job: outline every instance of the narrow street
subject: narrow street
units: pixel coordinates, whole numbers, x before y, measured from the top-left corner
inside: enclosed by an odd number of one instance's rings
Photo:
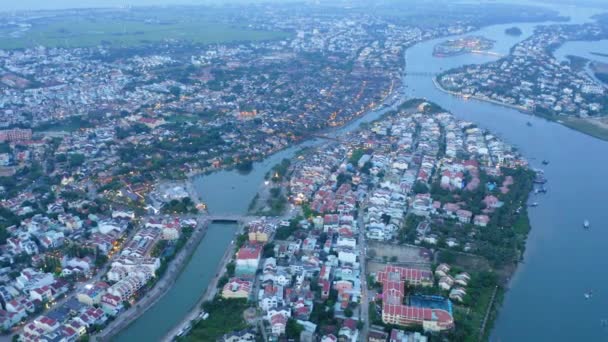
[[[364,206],[360,206],[358,213],[357,220],[359,235],[359,256],[361,268],[361,284],[362,288],[361,290],[360,317],[360,321],[363,322],[363,327],[360,336],[360,341],[364,342],[367,341],[370,325],[369,318],[369,306],[370,300],[368,292],[366,261],[367,242],[366,241],[364,219],[363,220],[364,212]]]

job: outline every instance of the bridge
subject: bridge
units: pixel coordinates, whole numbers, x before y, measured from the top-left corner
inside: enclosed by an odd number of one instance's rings
[[[250,216],[234,214],[210,214],[208,215],[201,215],[204,219],[212,223],[231,223],[246,224],[250,222],[255,220],[260,219],[260,217],[254,216]]]
[[[430,76],[434,76],[438,75],[438,73],[428,72],[405,72],[406,76],[423,76],[425,77]]]
[[[331,137],[327,135],[319,134],[311,133],[313,134],[309,134],[310,137],[322,139],[338,142],[342,142],[342,140],[338,138],[334,137]]]

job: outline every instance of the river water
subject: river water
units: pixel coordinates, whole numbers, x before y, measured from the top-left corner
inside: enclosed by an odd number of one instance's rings
[[[585,135],[555,123],[520,113],[512,109],[474,100],[466,100],[443,93],[434,87],[431,76],[406,76],[407,95],[426,98],[441,105],[462,119],[473,121],[502,137],[505,141],[514,145],[538,168],[543,158],[551,162],[544,169],[549,182],[547,186],[549,193],[545,195],[532,195],[532,200],[540,203],[539,207],[530,210],[531,229],[524,260],[512,280],[491,336],[491,341],[608,341],[608,330],[601,325],[601,319],[608,319],[608,289],[604,286],[608,276],[603,271],[608,252],[604,246],[608,240],[608,210],[604,199],[608,190],[608,143]],[[407,72],[437,72],[465,64],[474,64],[492,61],[495,57],[475,55],[464,55],[451,58],[432,58],[432,47],[443,39],[417,44],[407,51]],[[511,25],[492,26],[475,33],[498,41],[493,51],[504,54],[517,42],[529,36],[535,25],[517,25],[525,33],[518,38],[505,35],[503,30]],[[559,53],[572,54],[598,48],[596,42],[578,42],[572,46],[567,46]],[[588,232],[582,229],[583,219],[590,219],[592,227]],[[582,294],[593,290],[593,297],[587,301]],[[533,127],[526,127],[529,120]]]
[[[437,103],[455,114],[459,118],[472,121],[492,131],[509,143],[516,146],[537,167],[543,159],[551,161],[544,169],[549,182],[547,187],[550,193],[532,198],[541,204],[530,211],[531,229],[524,260],[513,278],[491,336],[491,341],[595,341],[608,340],[608,331],[601,326],[601,319],[608,319],[608,290],[604,285],[607,280],[604,263],[608,258],[608,250],[604,247],[608,239],[608,231],[605,226],[608,221],[608,208],[604,199],[608,191],[608,143],[582,134],[555,123],[520,113],[512,109],[474,100],[465,100],[441,92],[434,87],[431,76],[419,76],[423,73],[435,73],[462,65],[484,63],[494,60],[498,57],[469,54],[446,58],[432,57],[433,46],[446,38],[419,43],[406,51],[406,73],[403,92],[409,97],[422,97]],[[157,304],[116,338],[120,341],[153,341],[162,337],[184,317],[201,295],[216,271],[217,266],[237,227],[214,224],[177,280],[175,285]],[[290,158],[303,147],[320,144],[320,139],[313,139],[275,154],[255,164],[252,172],[245,174],[234,171],[223,171],[194,179],[195,187],[213,214],[244,214],[263,181],[266,173],[284,158]],[[505,55],[513,45],[529,36],[533,31],[535,24],[516,24],[524,33],[518,37],[507,36],[503,30],[514,25],[495,25],[469,34],[481,35],[497,41],[492,51]],[[373,121],[385,113],[385,109],[369,113],[332,134],[342,134],[357,128],[361,122]],[[571,16],[574,23],[588,21],[593,10],[561,7],[562,14]],[[592,227],[589,231],[582,231],[583,219],[589,219]],[[582,294],[593,289],[593,298],[585,300]],[[581,45],[573,51],[581,51]],[[527,127],[528,120],[533,127]]]

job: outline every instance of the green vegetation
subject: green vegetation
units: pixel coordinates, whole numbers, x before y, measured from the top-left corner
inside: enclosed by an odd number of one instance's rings
[[[505,30],[505,33],[508,35],[515,36],[519,36],[522,34],[522,30],[518,27],[510,27]]]
[[[208,319],[199,321],[192,329],[188,336],[178,339],[181,341],[216,341],[223,335],[232,331],[245,329],[247,325],[243,317],[243,311],[249,307],[245,299],[223,299],[217,296],[213,301],[203,303],[202,307],[209,315]]]
[[[246,161],[242,161],[237,164],[236,165],[236,169],[240,172],[244,173],[248,173],[252,171],[253,169],[253,162],[250,160],[244,160]]]
[[[275,234],[275,239],[280,240],[285,240],[291,236],[297,231],[298,227],[298,218],[291,220],[289,226],[285,227],[279,227],[277,230]]]
[[[182,230],[179,238],[175,244],[175,248],[172,249],[170,254],[166,255],[161,258],[161,264],[159,268],[156,272],[156,276],[155,281],[159,280],[163,276],[167,269],[169,264],[173,259],[178,252],[184,247],[186,243],[191,237],[194,231],[193,227],[184,227]],[[167,247],[168,243],[164,245],[159,242],[154,248],[153,253],[160,253],[157,255],[161,255]]]
[[[286,197],[282,193],[281,187],[275,187],[270,189],[270,195],[267,201],[267,205],[269,209],[262,212],[262,214],[266,215],[275,216],[279,216],[285,209],[286,205],[288,201]]]
[[[224,23],[214,17],[214,11],[210,9],[195,12],[176,9],[163,10],[153,9],[148,9],[117,15],[94,12],[77,16],[60,16],[56,18],[47,18],[36,20],[31,22],[33,26],[20,37],[16,38],[10,37],[11,29],[0,29],[0,49],[15,49],[26,48],[42,45],[48,47],[92,47],[102,44],[118,47],[127,47],[172,40],[191,42],[197,44],[202,44],[279,39],[288,36],[285,32],[258,31],[247,28],[244,24],[238,26]]]
[[[562,123],[566,126],[573,129],[584,133],[602,140],[608,140],[608,124],[603,124],[606,126],[601,126],[600,124],[596,124],[590,119],[583,119],[577,118],[571,117],[573,118],[563,118]]]
[[[284,178],[291,164],[291,160],[284,158],[280,163],[275,165],[265,176],[266,181],[267,180],[271,179],[272,181],[276,183],[281,182]]]
[[[360,159],[366,152],[366,150],[364,149],[357,149],[353,151],[348,161],[349,161],[349,163],[355,166],[357,166]]]
[[[72,116],[65,119],[56,121],[52,121],[46,122],[34,127],[34,130],[39,132],[46,131],[61,131],[72,132],[84,128],[89,128],[94,125],[87,119],[80,116]],[[0,46],[1,44],[1,38],[0,40]]]
[[[585,58],[577,56],[572,55],[568,55],[565,57],[569,60],[570,66],[574,71],[578,72],[583,71],[589,62],[589,60]]]
[[[10,144],[3,142],[4,143],[0,143],[0,153],[10,153],[11,151]]]
[[[467,295],[462,306],[458,305],[455,309],[455,319],[457,323],[455,330],[450,333],[449,339],[455,341],[474,342],[479,341],[480,329],[489,306],[493,294],[498,282],[498,278],[495,273],[487,272],[471,273],[472,278],[467,290]],[[504,291],[501,287],[498,287],[497,293],[489,315],[481,340],[485,341],[498,311]]]
[[[174,199],[164,205],[161,209],[163,213],[184,213],[182,214],[190,213],[194,214],[198,212],[193,201],[188,197],[186,197],[180,200]]]
[[[299,325],[295,319],[289,318],[286,325],[286,331],[285,331],[287,338],[292,339],[299,339],[300,335],[300,333],[304,330],[302,326],[300,324]]]

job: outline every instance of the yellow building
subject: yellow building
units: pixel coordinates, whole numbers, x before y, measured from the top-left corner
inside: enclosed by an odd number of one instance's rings
[[[249,298],[250,293],[252,285],[252,283],[238,278],[231,278],[229,282],[223,287],[222,293],[222,297],[227,299],[234,298]]]

